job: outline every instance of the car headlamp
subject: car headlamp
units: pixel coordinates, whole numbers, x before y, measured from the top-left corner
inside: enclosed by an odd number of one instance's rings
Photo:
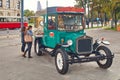
[[[68,40],[67,43],[70,47],[73,43],[73,41],[72,40]]]

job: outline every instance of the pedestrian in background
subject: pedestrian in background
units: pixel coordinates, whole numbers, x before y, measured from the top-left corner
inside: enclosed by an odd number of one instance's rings
[[[32,26],[30,26],[32,25],[28,26],[26,33],[24,37],[25,43],[27,44],[27,48],[24,52],[23,57],[26,57],[26,53],[28,52],[28,58],[32,58],[31,53],[32,43],[33,39],[32,38],[33,34],[32,30]]]
[[[25,53],[24,52],[26,44],[24,40],[24,36],[26,32],[26,27],[22,27],[21,32],[21,41],[22,45],[21,48],[21,52]]]

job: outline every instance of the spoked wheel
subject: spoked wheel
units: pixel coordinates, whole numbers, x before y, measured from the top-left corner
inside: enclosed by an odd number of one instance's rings
[[[41,56],[43,54],[41,48],[42,50],[42,48],[39,42],[39,39],[35,39],[34,49],[36,54],[39,56]]]
[[[64,50],[60,49],[59,48],[56,52],[55,59],[55,63],[57,71],[61,74],[63,74],[67,73],[69,65],[68,60],[68,55]]]
[[[101,60],[97,61],[97,63],[99,66],[100,67],[104,69],[105,69],[109,68],[112,64],[112,62],[113,60],[111,51],[106,47],[104,46],[100,46],[97,48],[97,52],[99,52],[99,54],[104,56],[107,57]]]

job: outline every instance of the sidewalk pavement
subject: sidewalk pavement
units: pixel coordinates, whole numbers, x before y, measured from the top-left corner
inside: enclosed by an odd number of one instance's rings
[[[116,31],[108,30],[104,30],[100,28],[95,28],[97,29],[87,29],[85,30],[87,35],[91,36],[91,38],[92,36],[94,41],[97,39],[99,39],[103,38],[111,43],[109,44],[111,45],[105,45],[110,48],[110,50],[114,53],[119,53],[120,55],[120,47],[119,49],[120,45],[120,32]]]
[[[11,46],[20,45],[21,43],[21,39],[19,35],[10,35],[8,36],[0,36],[0,47],[4,47]]]
[[[21,57],[22,54],[20,50],[21,46],[19,45],[21,42],[20,37],[15,37],[13,38],[8,38],[0,39],[0,76],[0,80],[120,80],[120,55],[118,54],[116,54],[111,67],[107,70],[99,68],[96,62],[85,63],[83,64],[77,64],[71,65],[70,64],[68,73],[64,75],[60,75],[57,71],[55,67],[54,58],[49,55],[45,54],[44,56],[37,56],[34,52],[34,50],[33,49],[31,53],[33,57],[34,58],[30,59]],[[119,32],[102,30],[103,29],[93,29],[91,30],[86,30],[87,34],[88,35],[92,37],[93,37],[94,40],[98,38],[105,37],[105,39],[110,41],[111,42],[110,49],[114,52],[120,52],[119,48],[120,44],[119,42],[120,38],[120,34]]]
[[[100,28],[96,28],[98,29],[86,29],[85,31],[87,35],[93,37],[93,41],[97,40],[95,39],[100,39],[104,37],[106,41],[107,39],[110,43],[110,45],[105,45],[110,48],[110,50],[114,53],[119,53],[120,55],[120,47],[119,49],[120,45],[120,32],[109,30],[104,30]],[[21,39],[20,35],[11,35],[7,36],[0,36],[0,47],[4,46],[19,45],[21,44]]]

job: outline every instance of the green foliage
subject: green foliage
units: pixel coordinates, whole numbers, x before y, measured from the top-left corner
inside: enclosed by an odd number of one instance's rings
[[[120,19],[120,1],[119,3],[115,9],[117,16],[118,19]]]
[[[83,5],[81,1],[79,0],[75,0],[76,2],[77,3],[73,6],[78,7],[83,7]]]
[[[81,7],[81,4],[84,3],[86,3],[82,5],[89,5],[90,6],[90,10],[89,13],[91,13],[90,16],[90,18],[94,18],[98,17],[102,19],[102,20],[106,20],[104,19],[108,18],[106,19],[110,19],[113,18],[111,19],[116,20],[120,19],[120,0],[76,0],[76,2],[77,4],[75,5]],[[113,27],[113,26],[114,25],[110,26]]]
[[[113,28],[106,26],[102,27],[103,29],[108,30],[112,30],[116,31],[116,28],[115,27]]]
[[[24,11],[24,16],[28,17],[29,19],[30,16],[34,16],[35,15],[34,11],[31,11],[27,9],[25,10]],[[34,19],[30,19],[29,22],[32,23],[34,22]]]
[[[25,10],[24,11],[24,16],[29,17],[30,16],[34,16],[35,15],[34,11],[31,11],[27,9]]]
[[[76,5],[74,5],[78,7],[78,6],[81,7],[82,3],[84,3],[84,5],[88,3],[88,4],[91,3],[90,5],[90,7],[92,11],[96,12],[97,11],[101,12],[101,13],[107,13],[108,16],[111,17],[112,15],[111,13],[114,13],[115,9],[117,13],[117,16],[119,16],[119,13],[120,13],[120,0],[75,0],[76,1]],[[89,3],[88,2],[89,2]]]

